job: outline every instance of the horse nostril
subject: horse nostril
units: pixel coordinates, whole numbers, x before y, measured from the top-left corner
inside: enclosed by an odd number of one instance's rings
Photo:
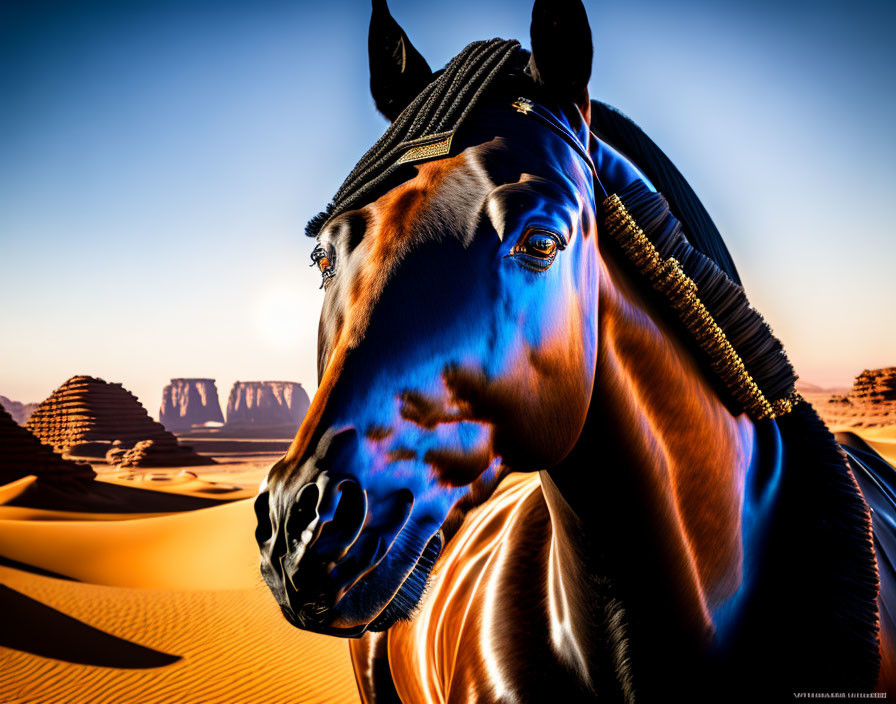
[[[365,493],[357,482],[349,480],[343,480],[339,485],[340,496],[338,504],[332,520],[337,527],[357,527],[359,516],[362,521],[366,517],[367,507],[367,501]]]
[[[367,516],[367,497],[360,484],[346,477],[333,482],[323,473],[316,482],[305,486],[299,493],[287,517],[285,530],[287,554],[282,565],[286,574],[291,580],[295,579],[301,564],[306,563],[306,551],[313,550],[314,557],[305,569],[306,578],[312,572],[342,559],[359,537]]]
[[[336,509],[330,522],[326,525],[321,533],[321,541],[328,537],[330,544],[330,550],[335,552],[333,559],[340,559],[357,539],[364,525],[368,510],[366,493],[357,482],[350,480],[344,480],[339,483],[338,489],[340,493]]]
[[[261,546],[271,538],[273,534],[273,528],[270,516],[270,500],[268,491],[264,491],[259,494],[254,503],[254,509],[257,521],[255,536],[257,543]]]
[[[288,514],[285,525],[286,533],[291,541],[300,541],[306,544],[310,542],[311,536],[302,535],[312,524],[318,516],[317,512],[320,496],[320,490],[314,482],[303,487],[299,492]]]

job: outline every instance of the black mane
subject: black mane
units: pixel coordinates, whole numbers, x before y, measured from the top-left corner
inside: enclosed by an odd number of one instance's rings
[[[413,101],[400,114],[381,137],[356,165],[325,210],[310,220],[306,228],[306,235],[316,237],[327,221],[339,214],[368,201],[395,173],[407,164],[427,157],[407,159],[409,151],[447,143],[450,147],[450,139],[473,109],[495,79],[504,72],[505,66],[515,58],[520,59],[523,53],[518,41],[497,39],[474,42],[461,51]]]
[[[688,240],[692,246],[715,262],[735,284],[740,284],[741,280],[728,250],[718,230],[702,203],[675,165],[638,125],[617,109],[605,103],[593,100],[591,104],[591,128],[596,136],[629,158],[667,199],[674,215],[682,224]]]

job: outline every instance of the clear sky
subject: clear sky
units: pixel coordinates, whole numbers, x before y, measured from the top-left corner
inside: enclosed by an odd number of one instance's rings
[[[223,401],[233,380],[295,379],[314,389],[319,276],[307,266],[311,243],[302,235],[305,221],[325,205],[357,159],[386,127],[369,98],[365,50],[369,4],[363,0],[315,2],[273,0],[89,1],[4,0],[0,13],[0,393],[20,401],[40,401],[69,376],[82,372],[125,383],[156,416],[163,386],[171,376],[215,376]],[[896,8],[892,2],[812,2],[627,0],[623,3],[587,2],[596,48],[591,94],[615,105],[639,122],[687,176],[726,238],[752,301],[773,325],[804,380],[846,386],[861,368],[896,364],[896,240],[893,226],[896,177]],[[531,3],[505,0],[392,0],[392,11],[433,67],[441,66],[470,41],[499,36],[527,41]]]

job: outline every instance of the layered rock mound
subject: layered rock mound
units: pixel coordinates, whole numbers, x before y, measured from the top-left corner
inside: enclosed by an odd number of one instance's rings
[[[294,430],[299,426],[310,404],[308,395],[300,383],[283,381],[264,381],[244,382],[236,381],[231,390],[227,407],[227,427],[279,428],[290,427]]]
[[[20,425],[24,425],[35,409],[40,404],[34,403],[23,403],[12,400],[4,396],[0,395],[0,403],[11,416],[15,422]]]
[[[214,379],[184,378],[173,378],[163,391],[162,404],[160,410],[159,419],[165,428],[172,431],[182,431],[211,422],[224,424],[224,420],[219,401],[218,393]]]
[[[852,390],[849,395],[850,399],[861,403],[878,404],[896,402],[896,367],[891,367],[875,370],[865,370],[857,376]]]
[[[845,394],[834,394],[829,397],[812,401],[821,416],[829,426],[865,428],[885,426],[896,424],[896,366],[873,370],[865,370],[858,375],[851,390]]]
[[[169,466],[209,464],[214,460],[196,454],[191,448],[180,445],[175,437],[160,424],[152,420],[138,399],[121,385],[88,376],[75,376],[67,381],[36,409],[26,424],[26,428],[57,452],[103,458],[117,440],[117,447],[131,448],[141,441],[152,440],[156,448],[144,466]]]
[[[47,480],[53,482],[92,479],[96,474],[88,464],[77,463],[63,458],[50,447],[41,443],[32,433],[17,423],[14,419],[4,408],[0,406],[0,486],[29,475],[36,475],[40,481]]]

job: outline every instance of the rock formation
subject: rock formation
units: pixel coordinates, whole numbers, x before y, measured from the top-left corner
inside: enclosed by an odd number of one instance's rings
[[[59,454],[54,453],[52,448],[43,444],[29,431],[17,423],[5,409],[0,408],[0,486],[29,475],[36,475],[39,480],[49,480],[55,482],[61,480],[91,479],[96,475],[90,466],[62,458]]]
[[[178,457],[172,455],[167,447],[163,444],[158,443],[157,440],[150,439],[138,442],[129,448],[119,445],[115,446],[106,453],[106,461],[121,468],[128,467],[150,467],[173,466],[184,464]]]
[[[0,395],[0,405],[10,414],[14,421],[20,425],[24,425],[35,409],[40,404],[34,403],[23,403],[12,400],[4,396]]]
[[[169,430],[174,431],[188,430],[195,426],[202,426],[208,422],[225,423],[219,402],[218,393],[214,379],[182,378],[173,378],[163,391],[162,403],[158,420]]]
[[[846,394],[832,394],[823,398],[809,398],[829,427],[869,427],[884,426],[896,424],[896,366],[873,370],[865,370],[857,376],[852,389]]]
[[[179,445],[177,439],[160,424],[152,420],[137,398],[119,384],[108,383],[103,380],[87,376],[75,376],[68,380],[35,410],[25,427],[57,452],[103,458],[117,440],[119,446],[129,449],[141,441],[153,440],[154,450],[144,466],[162,465],[167,466],[209,464],[214,460],[195,454],[191,448]]]
[[[244,382],[237,381],[231,389],[227,407],[227,428],[240,427],[265,427],[276,428],[290,427],[294,430],[299,426],[310,404],[309,397],[299,382],[271,381]]]
[[[896,402],[896,367],[892,367],[874,370],[865,370],[857,376],[852,390],[849,395],[850,399],[861,403],[878,404]]]

